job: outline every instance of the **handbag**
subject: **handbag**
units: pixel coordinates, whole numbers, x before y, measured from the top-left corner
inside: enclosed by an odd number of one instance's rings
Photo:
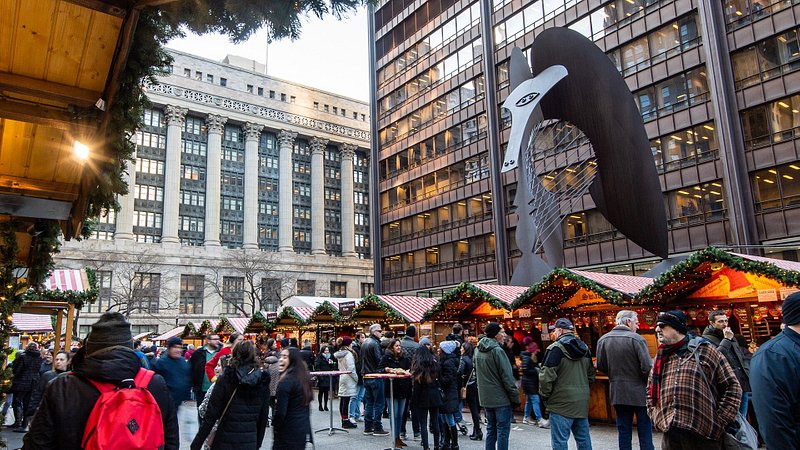
[[[466,384],[460,389],[460,399],[464,401],[467,397],[467,385],[472,377],[474,373],[475,370],[473,366],[472,372],[471,370],[469,377],[466,379],[468,380]]]
[[[756,430],[750,425],[745,416],[738,412],[736,420],[726,427],[722,437],[723,444],[723,448],[727,450],[758,450],[758,439]],[[693,350],[693,355],[700,373],[706,384],[710,387],[712,391],[717,392],[714,387],[709,381],[701,365],[699,357],[695,347]]]
[[[232,401],[235,396],[238,389],[238,386],[237,386],[228,401],[222,413],[213,426],[205,440],[203,446],[203,450],[210,450],[213,444],[217,430],[227,411]]]

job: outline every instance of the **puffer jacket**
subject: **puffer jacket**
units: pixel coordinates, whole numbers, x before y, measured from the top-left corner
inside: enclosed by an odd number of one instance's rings
[[[525,395],[539,394],[539,373],[538,364],[533,359],[532,353],[524,350],[521,354],[521,386]]]
[[[349,348],[343,348],[340,350],[333,354],[338,362],[339,371],[347,371],[351,373],[339,376],[339,386],[338,395],[342,397],[352,397],[356,395],[358,391],[358,376],[356,368],[356,363],[355,354],[353,350]]]
[[[440,385],[444,394],[444,401],[442,406],[440,412],[447,414],[451,414],[456,412],[458,408],[460,397],[459,393],[460,387],[460,379],[458,373],[459,363],[460,357],[453,352],[449,354],[443,353],[440,360],[441,368],[441,372],[439,378]]]
[[[238,368],[227,366],[215,383],[202,424],[191,445],[191,450],[200,450],[218,418],[220,421],[211,450],[258,450],[263,442],[268,421],[268,395],[270,378],[269,374],[258,367]]]
[[[270,377],[269,391],[271,397],[275,397],[278,383],[280,378],[280,373],[279,369],[278,358],[274,355],[270,355],[265,358],[265,370],[269,373]]]
[[[12,366],[13,374],[11,389],[11,393],[18,392],[29,392],[33,391],[39,380],[39,370],[43,361],[39,350],[27,350],[17,356]]]
[[[73,358],[73,373],[60,376],[51,381],[47,388],[32,422],[30,430],[25,436],[23,448],[27,450],[49,450],[53,449],[66,450],[80,450],[84,429],[90,414],[100,396],[100,392],[95,387],[87,378],[102,382],[119,384],[122,380],[134,378],[141,367],[139,359],[132,349],[118,346],[98,351],[84,359],[81,349]],[[160,408],[164,427],[165,450],[177,450],[179,446],[179,438],[178,423],[173,402],[163,377],[155,374],[147,387]]]
[[[589,408],[590,385],[595,381],[595,371],[588,346],[573,334],[564,334],[555,342],[548,347],[545,353],[543,365],[540,371],[540,386],[539,393],[545,400],[548,410],[555,413],[568,418],[588,418]]]

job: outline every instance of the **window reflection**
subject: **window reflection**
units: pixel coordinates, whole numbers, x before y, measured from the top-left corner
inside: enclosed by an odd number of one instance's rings
[[[722,180],[688,187],[667,193],[667,212],[670,226],[678,226],[724,219],[724,209],[725,211]]]
[[[741,113],[743,130],[746,148],[751,148],[789,140],[800,134],[800,94],[799,94],[745,110]]]
[[[754,172],[751,176],[751,183],[756,204],[756,211],[764,211],[786,207],[791,207],[800,205],[800,165],[793,163]]]

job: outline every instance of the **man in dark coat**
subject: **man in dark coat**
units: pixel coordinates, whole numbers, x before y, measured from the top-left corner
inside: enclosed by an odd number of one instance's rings
[[[172,336],[167,341],[167,349],[162,356],[158,358],[153,366],[153,370],[164,378],[174,401],[176,412],[182,402],[189,399],[191,387],[191,371],[189,363],[183,357],[182,340],[176,336]]]
[[[794,293],[786,298],[782,306],[783,321],[785,325],[784,330],[775,337],[760,347],[753,357],[750,368],[750,381],[753,393],[753,403],[760,429],[768,450],[789,449],[800,449],[800,374],[800,293]]]
[[[616,327],[601,337],[597,344],[597,368],[609,376],[610,388],[610,400],[616,411],[619,449],[630,450],[632,446],[633,415],[636,414],[639,443],[641,450],[650,450],[654,449],[652,437],[652,422],[647,414],[646,401],[646,387],[652,364],[647,344],[644,338],[636,333],[639,324],[637,313],[629,310],[621,310],[616,317]]]
[[[364,417],[365,426],[364,434],[369,435],[384,436],[389,434],[384,429],[381,422],[381,417],[385,402],[384,387],[383,379],[364,379],[365,394],[364,399],[365,406]],[[370,336],[364,341],[361,347],[361,359],[362,375],[377,373],[381,373],[380,364],[383,353],[381,347],[380,338],[382,330],[380,324],[372,324],[369,329]]]
[[[85,345],[73,358],[73,374],[56,377],[47,388],[38,410],[34,416],[30,430],[24,438],[23,450],[80,450],[85,426],[91,413],[101,393],[88,379],[106,383],[120,384],[124,380],[133,379],[141,368],[139,359],[133,349],[133,343],[129,324],[123,315],[117,312],[105,312],[93,326]],[[179,435],[177,418],[173,402],[164,380],[160,375],[153,375],[147,388],[153,396],[161,411],[165,442],[164,450],[177,450],[179,446]]]
[[[37,342],[31,342],[27,344],[25,352],[17,356],[12,366],[13,372],[11,391],[14,395],[13,400],[13,407],[15,419],[14,428],[14,432],[25,432],[30,419],[24,416],[24,412],[28,410],[31,396],[38,382],[40,374],[40,367],[43,363]]]
[[[314,363],[315,359],[314,354],[312,350],[310,341],[306,340],[303,348],[300,352],[303,359],[306,364],[309,371],[314,371]]]
[[[400,343],[405,357],[412,361],[420,345],[415,340],[418,331],[414,325],[409,325],[406,330],[405,335],[401,340]],[[409,397],[409,401],[406,402],[404,414],[401,427],[401,439],[406,439],[406,425],[412,410],[411,400]],[[415,417],[412,417],[412,428],[415,440],[420,436],[420,430],[419,425]]]
[[[718,310],[709,313],[709,325],[704,331],[702,337],[712,342],[723,355],[731,366],[741,386],[743,393],[740,411],[743,415],[747,415],[748,401],[749,397],[747,394],[751,392],[749,377],[749,366],[745,361],[744,355],[735,339],[735,335],[728,325],[728,318],[724,311]]]
[[[192,388],[198,408],[202,402],[211,384],[210,380],[206,377],[205,366],[219,349],[220,345],[220,339],[218,334],[211,334],[206,336],[204,346],[196,350],[189,359],[189,363],[191,367],[192,383]],[[202,422],[198,411],[198,423]]]

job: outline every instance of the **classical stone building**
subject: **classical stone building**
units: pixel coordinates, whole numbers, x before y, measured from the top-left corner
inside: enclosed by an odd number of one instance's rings
[[[95,267],[101,287],[100,301],[83,309],[78,325],[83,333],[101,311],[111,308],[129,312],[135,332],[162,331],[178,323],[275,309],[289,295],[360,296],[372,289],[369,217],[369,113],[365,103],[265,75],[264,65],[232,55],[219,62],[171,50],[174,61],[170,73],[146,89],[153,106],[144,113],[145,126],[135,134],[136,161],[128,166],[130,193],[118,199],[122,209],[102,217],[92,240],[65,243],[56,264],[72,268]]]
[[[669,254],[676,257],[712,245],[797,261],[800,238],[800,78],[799,6],[798,1],[730,0],[507,0],[379,1],[370,14],[375,175],[373,205],[376,288],[380,293],[438,293],[463,281],[508,283],[521,254],[513,235],[519,219],[512,203],[517,187],[516,172],[499,173],[510,130],[510,117],[499,108],[510,93],[508,63],[513,47],[528,52],[537,35],[552,27],[567,27],[588,37],[609,56],[625,79],[641,112],[659,177],[668,224]],[[604,218],[586,194],[562,218],[564,258],[566,266],[613,273],[641,275],[660,261],[621,235]],[[562,162],[558,167],[566,176],[541,182],[558,190],[571,185],[570,167]]]

